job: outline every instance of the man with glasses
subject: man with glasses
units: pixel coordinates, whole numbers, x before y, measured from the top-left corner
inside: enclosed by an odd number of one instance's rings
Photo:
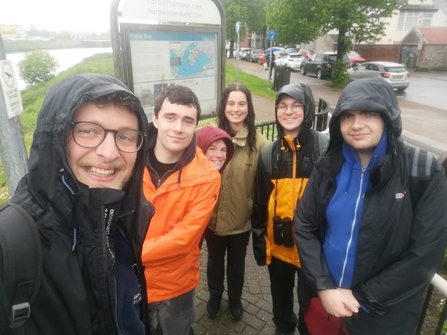
[[[157,208],[144,242],[142,257],[146,276],[151,326],[157,330],[157,334],[170,335],[185,335],[193,333],[191,326],[194,322],[195,310],[195,291],[200,279],[199,270],[200,242],[216,204],[220,187],[220,173],[196,145],[195,132],[201,111],[198,99],[193,90],[183,86],[168,86],[156,99],[152,121],[149,127],[149,148],[147,154],[147,167],[144,173],[144,195]]]
[[[295,274],[300,272],[300,262],[293,236],[293,214],[297,203],[302,195],[315,162],[320,155],[319,136],[324,136],[311,129],[315,114],[315,105],[313,96],[309,87],[304,84],[289,84],[281,88],[276,97],[275,107],[276,124],[278,132],[278,139],[263,148],[256,175],[252,216],[253,242],[254,254],[258,265],[268,265],[271,284],[271,291],[273,303],[273,321],[277,329],[275,334],[293,334],[297,327],[298,319],[293,309],[294,305],[294,298]],[[299,330],[304,321],[300,311]]]
[[[39,231],[43,254],[43,275],[40,289],[35,300],[31,302],[31,315],[24,325],[24,334],[125,334],[145,334],[148,326],[144,273],[140,258],[144,238],[153,212],[153,207],[142,195],[143,174],[146,146],[147,120],[139,99],[119,80],[102,74],[85,74],[73,76],[58,83],[47,93],[39,114],[31,148],[28,173],[20,182],[10,202],[20,205],[33,217]],[[9,312],[6,301],[0,299],[0,312]],[[0,334],[6,333],[8,326],[0,324]],[[0,215],[0,222],[5,219],[3,211]],[[0,281],[0,298],[3,288]],[[22,243],[18,240],[12,243]]]

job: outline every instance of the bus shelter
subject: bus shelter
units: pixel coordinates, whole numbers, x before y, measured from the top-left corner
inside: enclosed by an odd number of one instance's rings
[[[154,109],[155,99],[166,86],[173,85],[183,85],[191,88],[198,97],[204,118],[216,114],[219,99],[225,84],[225,14],[220,0],[112,0],[110,18],[115,76],[126,84],[140,99],[149,119]]]

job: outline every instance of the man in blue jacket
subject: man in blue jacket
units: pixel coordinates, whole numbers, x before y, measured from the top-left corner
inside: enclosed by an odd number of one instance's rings
[[[339,318],[340,328],[346,327],[350,335],[363,334],[399,335],[412,334],[416,325],[420,311],[423,290],[438,269],[444,250],[447,233],[447,208],[445,204],[447,197],[447,184],[443,168],[430,154],[418,149],[410,149],[401,139],[402,126],[399,106],[394,91],[388,83],[379,78],[355,81],[343,90],[330,122],[330,142],[326,154],[317,162],[295,214],[295,236],[306,281],[299,288],[300,302],[306,310],[305,320],[310,332],[314,334],[322,334],[321,328],[328,319],[328,314]],[[317,317],[318,303],[323,311],[321,320]]]

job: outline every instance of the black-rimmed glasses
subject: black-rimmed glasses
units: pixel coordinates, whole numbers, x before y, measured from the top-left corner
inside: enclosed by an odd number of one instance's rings
[[[146,134],[137,130],[129,129],[123,129],[119,130],[107,129],[96,123],[84,121],[79,121],[75,122],[71,122],[73,139],[80,146],[88,148],[95,148],[102,144],[105,139],[108,132],[112,132],[114,134],[115,144],[120,151],[130,153],[138,151],[142,145]]]

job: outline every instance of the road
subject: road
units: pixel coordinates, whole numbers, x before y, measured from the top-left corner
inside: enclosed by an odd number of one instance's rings
[[[447,111],[447,104],[445,100],[445,96],[447,91],[447,73],[411,72],[410,79],[410,85],[405,92],[397,93],[398,97],[408,101],[410,101],[445,110]]]
[[[411,75],[411,82],[410,86],[405,93],[401,94],[396,92],[400,107],[402,111],[403,135],[404,140],[432,152],[436,155],[440,155],[447,150],[447,103],[441,103],[447,93],[447,73],[437,75],[425,72],[413,72]],[[337,89],[327,86],[329,82],[325,80],[319,80],[314,77],[304,76],[297,72],[292,72],[290,82],[293,83],[305,83],[310,86],[316,101],[321,97],[330,103],[332,107],[335,107],[342,89]],[[268,79],[268,71],[264,71],[262,66],[258,64],[240,61],[238,63],[239,70],[259,77],[266,80]],[[228,63],[236,65],[236,59],[227,59]]]

